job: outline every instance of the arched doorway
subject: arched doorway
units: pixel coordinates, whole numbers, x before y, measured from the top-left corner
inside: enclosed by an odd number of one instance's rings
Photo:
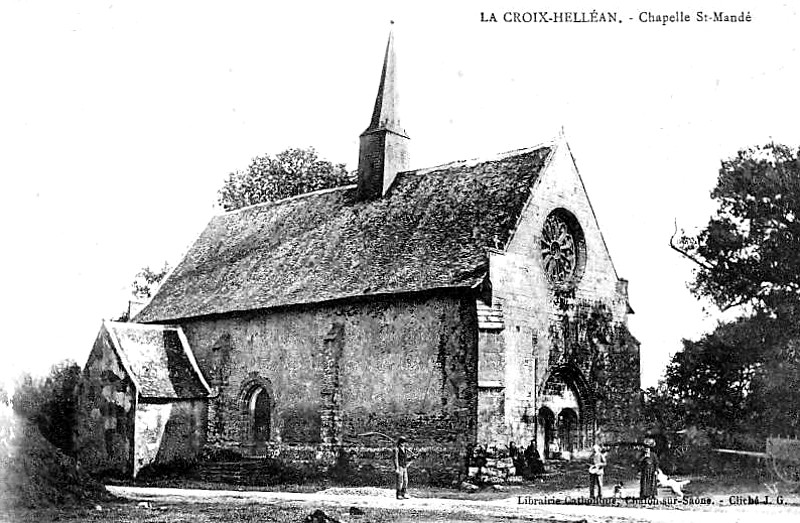
[[[540,455],[548,459],[551,458],[549,450],[556,434],[555,427],[555,417],[552,411],[548,407],[543,407],[538,410],[537,421],[538,429],[537,440],[540,446],[539,450]]]
[[[562,451],[572,453],[581,448],[580,439],[579,422],[577,414],[572,408],[563,408],[559,414],[558,423],[558,429],[561,446]]]
[[[260,377],[255,377],[245,383],[240,394],[240,439],[243,453],[249,455],[261,455],[266,449],[266,443],[272,439],[273,432],[275,404],[270,381]]]
[[[547,408],[552,413],[558,413],[554,421],[555,428],[553,438],[557,439],[559,450],[564,458],[569,458],[574,453],[583,450],[593,442],[593,413],[591,407],[591,397],[588,393],[585,380],[579,370],[571,366],[562,366],[553,370],[547,377],[539,397],[539,404],[541,408]],[[541,448],[548,450],[548,443],[544,443]]]
[[[270,440],[271,416],[271,402],[267,390],[263,387],[256,387],[252,393],[249,403],[249,416],[251,424],[251,429],[252,439],[254,443],[262,443]]]

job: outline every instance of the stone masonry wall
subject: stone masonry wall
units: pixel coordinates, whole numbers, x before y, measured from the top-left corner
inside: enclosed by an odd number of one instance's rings
[[[135,415],[134,477],[143,468],[149,465],[156,465],[185,462],[191,462],[199,456],[205,440],[206,418],[205,400],[179,400],[168,402],[149,403],[142,401],[138,404]]]
[[[184,322],[182,326],[202,370],[216,393],[209,403],[207,447],[246,450],[240,446],[246,433],[246,406],[243,402],[248,384],[260,383],[269,388],[272,399],[270,441],[268,445],[359,445],[369,441],[363,434],[377,431],[393,437],[404,433],[413,445],[449,445],[463,449],[475,439],[475,413],[477,409],[477,334],[474,299],[458,293],[441,295],[372,299]]]
[[[262,457],[258,459],[227,461],[208,461],[198,464],[195,477],[208,481],[255,485],[266,485],[309,480],[319,481],[322,476],[351,485],[393,488],[395,479],[393,460],[394,446],[380,445],[337,445],[321,444],[307,445],[285,444],[268,444]],[[409,469],[409,479],[412,486],[421,484],[451,486],[464,478],[467,473],[465,451],[448,446],[413,446],[407,449],[413,462]]]
[[[597,385],[598,361],[608,361],[608,347],[612,341],[588,332],[591,322],[586,319],[595,309],[607,312],[609,325],[625,325],[627,310],[627,296],[620,292],[621,287],[586,194],[566,144],[561,142],[534,188],[532,197],[519,220],[517,229],[505,250],[490,253],[490,275],[492,286],[492,301],[502,306],[504,317],[503,339],[505,352],[505,373],[503,382],[505,418],[503,426],[493,425],[492,434],[487,434],[484,443],[509,441],[526,442],[536,435],[536,413],[540,407],[542,389],[552,370],[558,366],[571,365],[579,370],[586,382],[586,396],[592,396]],[[549,282],[544,272],[540,245],[542,227],[547,216],[556,209],[565,209],[578,220],[585,238],[585,265],[583,275],[572,288],[559,289]],[[617,361],[610,361],[604,370],[603,380],[616,380],[618,390],[624,382],[638,389],[638,378],[633,370],[617,372]],[[592,401],[583,412],[583,416],[594,417],[593,397],[582,399]],[[616,423],[611,417],[605,416],[603,423]],[[591,425],[595,424],[593,419],[581,419]],[[634,355],[638,359],[638,344]]]
[[[133,385],[121,365],[113,348],[107,332],[104,327],[98,335],[82,374],[77,393],[76,424],[76,447],[81,465],[91,471],[122,475],[131,473],[135,402]]]
[[[505,380],[505,348],[502,331],[496,330],[480,330],[479,335],[479,372],[478,377],[479,389],[478,412],[478,440],[484,442],[493,440],[495,434],[504,433],[505,425],[505,393],[503,385]]]
[[[602,369],[598,378],[598,401],[597,416],[601,439],[605,441],[632,441],[638,436],[637,425],[641,394],[639,343],[630,334],[624,326],[619,326],[614,334],[614,342],[608,347],[606,367]]]
[[[475,391],[477,359],[476,323],[473,300],[466,298],[452,299],[432,298],[423,300],[384,302],[368,311],[358,310],[353,325],[344,327],[345,332],[354,330],[352,336],[346,336],[343,345],[340,384],[342,422],[342,442],[350,444],[362,443],[361,433],[379,431],[392,436],[403,434],[417,445],[436,445],[453,444],[464,447],[474,435]]]
[[[406,171],[409,165],[408,144],[408,138],[385,130],[380,130],[362,134],[360,138],[358,191],[359,199],[373,199],[380,198],[391,186],[398,172]]]

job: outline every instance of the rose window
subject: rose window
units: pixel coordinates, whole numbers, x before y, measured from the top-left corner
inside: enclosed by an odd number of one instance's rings
[[[577,280],[583,267],[583,259],[585,252],[582,232],[574,217],[564,211],[560,212],[556,211],[550,214],[545,221],[542,231],[541,246],[544,270],[547,277],[552,283],[559,284],[571,283]]]

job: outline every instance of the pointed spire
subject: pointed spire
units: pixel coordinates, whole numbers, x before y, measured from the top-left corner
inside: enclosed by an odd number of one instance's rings
[[[390,31],[386,49],[379,87],[369,127],[360,135],[360,141],[357,196],[359,200],[371,200],[383,197],[390,189],[397,174],[407,169],[409,164],[408,155],[408,143],[409,139],[400,123],[399,116],[399,96],[396,77],[397,71],[393,31]]]
[[[405,136],[405,132],[400,124],[399,115],[399,95],[397,85],[397,70],[393,30],[390,29],[378,91],[370,124],[365,133],[377,130],[388,130]]]

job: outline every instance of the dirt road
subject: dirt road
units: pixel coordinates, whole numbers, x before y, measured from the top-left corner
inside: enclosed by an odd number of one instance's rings
[[[711,504],[684,504],[676,500],[662,500],[662,504],[644,506],[618,499],[615,505],[564,504],[564,500],[576,500],[568,493],[553,495],[530,494],[489,501],[433,498],[414,498],[407,500],[395,500],[393,491],[385,489],[329,489],[315,493],[304,493],[178,489],[108,486],[110,492],[121,497],[150,503],[155,506],[159,504],[259,504],[307,508],[309,513],[318,508],[333,513],[342,521],[366,521],[363,517],[349,516],[350,506],[366,510],[378,508],[399,512],[399,521],[412,522],[462,520],[562,521],[613,522],[718,522],[731,523],[741,521],[795,522],[800,520],[800,499],[766,499],[763,494],[754,499],[744,496],[710,498]]]

